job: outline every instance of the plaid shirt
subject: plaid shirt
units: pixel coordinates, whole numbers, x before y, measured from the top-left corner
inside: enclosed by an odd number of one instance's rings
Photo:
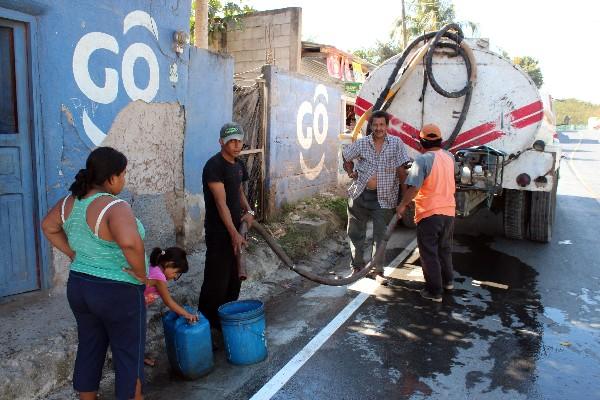
[[[345,147],[343,151],[343,157],[345,161],[359,160],[355,165],[355,169],[358,173],[357,179],[353,181],[348,190],[349,196],[353,199],[358,198],[366,188],[367,182],[375,173],[377,177],[377,192],[379,204],[383,208],[392,208],[397,207],[399,187],[400,182],[396,172],[398,168],[410,160],[407,154],[404,143],[397,137],[387,134],[384,139],[384,143],[380,153],[376,152],[372,134],[364,137]]]

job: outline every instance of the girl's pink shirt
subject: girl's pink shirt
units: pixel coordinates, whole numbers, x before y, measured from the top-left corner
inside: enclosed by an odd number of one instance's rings
[[[145,301],[146,305],[153,303],[156,299],[161,298],[156,287],[147,285],[144,292]],[[148,280],[149,279],[160,281],[167,282],[167,279],[163,272],[161,268],[156,266],[149,266]]]

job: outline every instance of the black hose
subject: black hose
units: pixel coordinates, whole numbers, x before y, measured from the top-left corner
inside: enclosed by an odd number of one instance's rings
[[[269,246],[287,267],[301,276],[317,283],[332,286],[344,286],[353,283],[367,275],[371,270],[373,262],[381,263],[383,260],[387,243],[393,232],[398,221],[398,217],[395,213],[387,227],[383,240],[372,259],[364,268],[348,277],[336,279],[323,277],[303,269],[296,266],[291,259],[262,225],[256,221],[253,222],[252,228],[258,232],[265,240]]]
[[[470,62],[464,53],[458,50],[463,38],[463,34],[461,28],[455,24],[448,24],[438,31],[430,45],[425,57],[426,69],[429,81],[436,92],[445,97],[452,98],[456,98],[464,96],[467,93],[469,86],[468,82],[461,90],[453,92],[448,92],[439,85],[436,80],[432,70],[433,60],[433,56],[442,38],[448,30],[452,29],[458,32],[458,36],[460,39],[457,43],[456,49],[462,56],[467,66],[467,81],[470,82],[470,77],[471,67]]]
[[[471,75],[472,67],[471,62],[460,45],[464,38],[461,28],[456,24],[448,24],[439,31],[427,33],[415,39],[403,52],[397,61],[385,87],[380,94],[373,107],[373,111],[382,109],[386,111],[392,102],[393,97],[384,104],[386,96],[396,80],[399,72],[406,59],[413,49],[420,43],[433,38],[429,48],[425,56],[425,63],[426,75],[424,79],[430,83],[436,92],[445,97],[452,98],[465,97],[461,113],[453,130],[450,136],[444,145],[444,149],[449,149],[452,145],[460,132],[465,120],[469,109],[472,96],[473,84]],[[434,53],[437,48],[450,48],[455,49],[457,54],[463,58],[467,71],[467,84],[460,90],[453,92],[449,92],[442,88],[437,82],[433,73],[433,57]],[[446,38],[455,43],[441,42],[442,38]]]

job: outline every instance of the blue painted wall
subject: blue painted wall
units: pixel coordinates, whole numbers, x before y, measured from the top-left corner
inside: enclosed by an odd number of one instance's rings
[[[219,139],[219,132],[222,125],[227,122],[231,121],[232,115],[233,89],[233,72],[234,64],[232,56],[221,55],[193,47],[190,51],[190,71],[204,71],[200,73],[190,73],[188,89],[188,103],[186,109],[187,120],[184,150],[184,169],[186,193],[186,244],[193,248],[201,239],[204,210],[202,192],[202,170],[207,160],[220,150]]]
[[[312,196],[317,193],[327,191],[334,192],[337,182],[339,133],[343,130],[341,92],[338,88],[323,85],[303,76],[279,70],[274,67],[263,68],[269,91],[268,127],[268,173],[267,188],[269,195],[269,208],[272,213],[280,208],[282,204],[293,203]]]
[[[40,67],[39,83],[42,102],[42,128],[46,146],[45,151],[49,203],[53,203],[64,194],[65,189],[93,146],[94,124],[100,132],[107,133],[119,111],[141,94],[147,102],[168,102],[177,101],[185,105],[187,79],[186,54],[179,58],[172,49],[172,36],[174,31],[180,30],[187,31],[190,10],[187,3],[174,0],[155,2],[145,0],[113,1],[39,1],[31,2],[26,0],[20,3],[45,4],[45,10],[38,18],[38,39],[36,45]],[[158,68],[152,70],[152,79],[157,79],[156,90],[144,95],[143,90],[148,86],[151,73],[149,65],[155,61]],[[77,83],[77,74],[83,74],[83,80],[88,72],[95,90]],[[169,72],[172,65],[177,65],[178,79],[176,83],[170,81]],[[90,47],[87,66],[75,55],[85,53],[85,47]],[[123,63],[134,56],[144,54],[132,64]],[[90,125],[84,129],[84,113],[89,117]],[[132,80],[138,89],[131,90]],[[111,47],[110,51],[101,47]]]
[[[118,116],[122,119],[135,99],[150,103],[166,103],[178,105],[175,112],[186,119],[179,131],[168,134],[185,136],[181,142],[186,143],[178,155],[182,160],[180,167],[185,173],[182,197],[192,202],[189,207],[169,194],[147,188],[137,202],[138,210],[164,210],[162,203],[169,201],[182,209],[175,212],[170,208],[158,217],[167,218],[166,223],[185,218],[185,227],[172,228],[177,234],[192,232],[196,243],[200,239],[203,201],[197,197],[201,192],[201,170],[208,157],[218,150],[217,136],[219,127],[231,118],[233,59],[185,46],[183,53],[178,55],[173,48],[173,33],[177,31],[189,32],[190,2],[177,0],[0,0],[0,7],[17,19],[21,16],[29,22],[34,33],[31,51],[37,64],[37,73],[32,79],[35,106],[39,117],[35,122],[41,139],[37,158],[43,162],[38,171],[45,188],[39,186],[42,212],[66,194],[76,172],[83,167],[90,150],[102,143],[102,134],[108,134]],[[141,145],[138,138],[124,148],[139,149]],[[50,255],[43,254],[44,264],[49,264]],[[118,137],[129,134],[121,128]],[[155,215],[141,216],[151,220]],[[156,143],[147,143],[158,150]],[[151,168],[158,167],[148,160]],[[138,107],[135,111],[144,116]],[[191,215],[184,215],[187,208]],[[174,239],[175,233],[167,238]]]

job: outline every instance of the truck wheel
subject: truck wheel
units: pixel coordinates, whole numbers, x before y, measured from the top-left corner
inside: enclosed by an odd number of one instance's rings
[[[504,210],[503,217],[504,233],[507,238],[512,239],[521,240],[525,238],[527,233],[527,223],[528,211],[527,192],[525,191],[505,189],[504,194]]]
[[[551,192],[532,192],[531,211],[531,215],[529,225],[529,240],[546,243],[551,242],[553,224],[555,215],[556,199],[556,184]]]

